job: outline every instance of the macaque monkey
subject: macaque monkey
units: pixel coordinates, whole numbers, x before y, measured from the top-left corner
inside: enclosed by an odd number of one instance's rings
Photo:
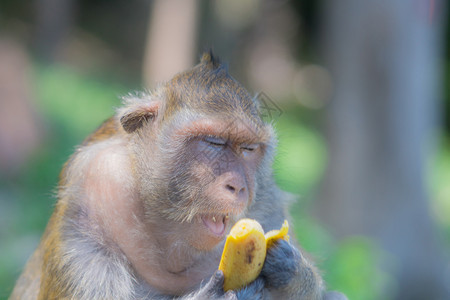
[[[271,170],[276,141],[272,126],[262,121],[258,113],[258,104],[239,83],[229,75],[226,68],[210,53],[205,53],[199,65],[176,76],[153,92],[125,97],[123,106],[84,141],[65,165],[60,175],[57,204],[40,243],[17,282],[10,299],[271,299],[346,299],[342,294],[326,293],[322,279],[315,267],[305,254],[288,242],[280,241],[269,250],[261,275],[252,283],[241,290],[223,292],[223,273],[217,270],[227,233],[237,220],[246,217],[258,220],[266,231],[279,228],[287,216],[286,201],[274,182]]]

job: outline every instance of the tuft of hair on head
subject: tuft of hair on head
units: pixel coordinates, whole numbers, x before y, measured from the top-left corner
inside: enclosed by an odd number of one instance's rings
[[[221,67],[221,62],[219,58],[213,54],[213,52],[211,48],[208,52],[204,52],[201,59],[201,64],[213,70],[217,69]]]

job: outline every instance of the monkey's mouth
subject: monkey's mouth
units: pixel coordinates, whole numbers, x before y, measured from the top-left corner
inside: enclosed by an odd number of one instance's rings
[[[210,232],[217,236],[223,236],[225,232],[227,225],[229,217],[229,215],[228,214],[224,215],[222,214],[218,214],[220,215],[202,215],[201,218],[203,222],[204,225],[208,228]]]

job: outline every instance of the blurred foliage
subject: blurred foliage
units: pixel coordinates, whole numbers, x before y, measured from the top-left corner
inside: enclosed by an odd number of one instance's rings
[[[446,41],[446,59],[443,63],[443,72],[444,94],[443,105],[444,111],[443,115],[445,128],[445,133],[448,138],[450,135],[450,41],[449,37]],[[448,26],[446,31],[447,33],[446,37],[450,36],[450,22],[447,22]]]
[[[46,132],[46,139],[17,179],[0,182],[0,191],[13,199],[0,214],[0,267],[0,299],[7,298],[32,248],[36,246],[50,215],[55,199],[53,190],[56,186],[60,169],[79,143],[104,120],[113,114],[113,108],[120,105],[119,97],[127,93],[130,88],[113,82],[107,82],[81,75],[61,66],[44,66],[38,65],[34,67],[35,89],[37,94],[36,105],[44,121]],[[380,270],[377,263],[385,255],[370,239],[359,237],[347,238],[338,243],[311,217],[307,215],[308,206],[324,172],[327,160],[326,144],[323,137],[305,121],[298,117],[299,111],[288,109],[275,123],[279,138],[278,152],[274,165],[276,181],[282,189],[302,196],[291,208],[296,236],[303,248],[312,253],[324,275],[325,280],[329,288],[339,290],[347,294],[350,299],[389,299],[389,295],[381,295],[379,291],[392,289],[394,284],[390,276]],[[446,183],[450,182],[450,151],[440,151],[431,169],[431,183],[436,201],[433,202],[436,212],[442,212],[441,222],[448,221],[443,225],[450,233],[450,224],[447,217],[450,213],[448,202],[450,191]]]
[[[297,115],[286,113],[276,120],[275,125],[279,141],[278,140],[277,156],[273,165],[277,183],[285,190],[294,193],[299,194],[309,190],[315,185],[322,176],[325,169],[327,155],[325,142],[318,133],[310,128],[305,127]]]
[[[448,138],[443,138],[443,140],[438,148],[438,151],[436,155],[432,160],[430,168],[428,172],[431,175],[428,177],[432,195],[432,199],[431,206],[433,214],[434,215],[444,234],[444,239],[447,243],[447,247],[450,251],[450,181],[450,140]]]
[[[325,275],[325,279],[328,283],[330,289],[336,289],[344,292],[349,299],[390,299],[390,295],[382,294],[392,291],[392,286],[395,281],[389,274],[380,270],[377,266],[377,264],[381,257],[385,255],[371,240],[363,237],[353,237],[340,242],[336,249],[329,258],[324,268],[328,271]]]
[[[68,69],[59,66],[39,67],[36,73],[37,83],[36,88],[38,96],[38,104],[42,111],[43,115],[56,125],[62,127],[76,139],[80,140],[88,134],[114,113],[114,108],[120,105],[119,97],[126,94],[127,90],[125,87],[110,83],[102,82],[97,79],[91,78],[87,78],[74,73]]]

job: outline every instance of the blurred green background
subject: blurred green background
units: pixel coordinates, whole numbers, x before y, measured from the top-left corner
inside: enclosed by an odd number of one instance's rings
[[[0,2],[0,69],[2,58],[19,54],[19,63],[10,68],[22,73],[0,77],[0,98],[0,116],[14,116],[1,123],[2,130],[13,134],[0,135],[0,149],[14,149],[1,152],[0,187],[0,299],[6,299],[27,259],[37,245],[54,206],[59,171],[79,143],[120,105],[120,97],[131,91],[154,86],[160,80],[158,70],[146,70],[144,62],[158,56],[158,50],[150,50],[156,43],[165,50],[171,43],[146,34],[157,27],[155,23],[158,1],[54,1],[50,0],[24,1],[5,1]],[[396,265],[398,260],[371,235],[335,233],[318,214],[313,213],[316,199],[320,197],[330,159],[330,138],[326,131],[328,101],[337,85],[323,60],[323,44],[327,1],[255,1],[186,1],[195,7],[195,44],[169,53],[187,52],[188,64],[194,64],[202,51],[211,47],[229,63],[230,72],[247,85],[252,92],[264,91],[280,108],[282,113],[273,120],[279,136],[279,146],[274,168],[276,181],[282,189],[295,194],[297,201],[291,208],[296,236],[303,248],[312,254],[323,273],[328,288],[342,291],[351,299],[394,299],[402,285],[386,265]],[[436,110],[431,137],[431,150],[427,152],[423,177],[433,229],[438,237],[440,252],[447,260],[450,246],[450,70],[449,29],[442,16],[436,54],[440,72]],[[26,104],[17,108],[1,91],[14,83],[17,77],[24,85],[16,90]],[[431,13],[445,15],[447,11],[442,1],[418,1],[428,9],[424,18],[428,18]],[[13,109],[30,111],[23,115],[31,120],[28,130],[17,128],[27,124]],[[263,77],[268,71],[267,67],[276,75]],[[172,57],[160,56],[170,62],[177,61]],[[26,137],[30,130],[36,141]],[[450,274],[450,266],[445,259],[445,268]],[[22,154],[13,150],[27,148]],[[46,21],[61,18],[48,25]],[[260,64],[265,59],[273,64]],[[246,11],[242,17],[238,11]]]

